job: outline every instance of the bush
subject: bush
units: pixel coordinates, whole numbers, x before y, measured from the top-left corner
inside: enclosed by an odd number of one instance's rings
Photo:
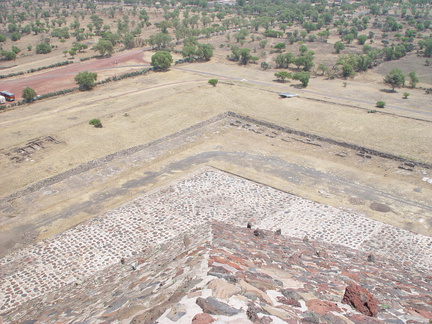
[[[21,36],[19,32],[14,32],[13,34],[12,32],[11,39],[13,41],[17,41],[21,39]]]
[[[49,44],[45,43],[41,43],[37,45],[36,46],[36,54],[46,54],[51,52],[51,46]]]
[[[384,101],[377,101],[376,103],[376,107],[380,108],[384,108],[386,104]]]
[[[22,95],[23,99],[27,101],[28,102],[33,102],[37,95],[35,91],[32,88],[28,87],[27,87],[22,90]]]
[[[90,120],[89,123],[89,124],[94,126],[96,128],[101,128],[103,127],[101,122],[100,119],[95,118],[95,119]]]
[[[85,72],[80,72],[76,75],[74,79],[75,81],[79,86],[80,90],[88,90],[92,89],[95,85],[95,82],[97,78],[97,74],[92,72],[84,71]]]
[[[403,99],[407,99],[410,94],[408,92],[404,92],[403,95]]]
[[[217,79],[211,79],[207,81],[209,82],[208,83],[215,87],[217,85],[218,81]]]

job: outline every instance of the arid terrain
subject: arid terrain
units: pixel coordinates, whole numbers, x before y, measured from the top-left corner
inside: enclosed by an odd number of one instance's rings
[[[204,168],[214,168],[285,192],[426,236],[432,236],[432,96],[424,90],[432,87],[432,69],[415,51],[396,61],[389,61],[349,78],[328,78],[317,71],[313,72],[308,87],[302,87],[299,81],[277,82],[274,73],[283,69],[264,69],[257,63],[242,65],[226,58],[237,41],[226,37],[233,30],[201,40],[214,46],[212,60],[172,65],[169,69],[99,85],[88,91],[78,91],[13,107],[6,107],[0,111],[0,252],[3,256],[63,232],[126,203],[145,193],[150,193]],[[74,76],[81,71],[97,72],[99,80],[150,67],[151,58],[155,51],[148,45],[114,52],[111,56],[79,60],[96,54],[89,49],[72,57],[62,52],[72,46],[73,38],[64,42],[52,37],[53,51],[43,56],[23,49],[42,40],[44,35],[26,35],[16,42],[6,41],[3,48],[15,45],[23,50],[14,61],[0,61],[0,75],[21,72],[70,59],[71,65],[0,79],[0,89],[14,92],[21,101],[21,90],[27,86],[42,94],[76,87]],[[406,73],[416,70],[420,81],[415,88],[398,88],[392,92],[382,78],[396,66]],[[337,58],[333,45],[339,38],[334,30],[326,41],[305,43],[316,54],[315,63],[335,64]],[[283,40],[269,38],[265,49],[258,49],[257,40],[248,39],[244,45],[257,53],[260,61],[274,65],[273,46]],[[149,21],[162,21],[162,11],[151,7]],[[157,31],[154,24],[143,29],[141,37],[145,39]],[[361,46],[353,43],[343,53],[361,53]],[[101,120],[103,128],[94,128],[88,123],[93,117]],[[291,44],[287,42],[287,50],[298,54],[300,43]],[[284,99],[278,95],[282,92],[293,92],[299,96]],[[114,29],[119,16],[104,20]],[[98,41],[96,36],[85,41],[91,47]],[[376,108],[376,101],[385,101],[385,108]],[[213,78],[219,80],[215,88],[207,82]],[[172,54],[175,61],[183,56],[178,52]],[[288,70],[294,74],[298,69],[293,66]],[[86,15],[81,25],[90,23]],[[409,98],[402,99],[404,92],[409,92]],[[183,46],[179,44],[174,47],[180,52]],[[376,47],[384,48],[377,40]]]

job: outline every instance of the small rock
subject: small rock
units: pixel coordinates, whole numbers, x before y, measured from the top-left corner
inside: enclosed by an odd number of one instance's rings
[[[359,285],[351,284],[345,288],[345,293],[341,302],[349,305],[353,307],[358,311],[363,314],[369,316],[376,317],[377,313],[377,301],[369,291]]]
[[[300,302],[299,302],[293,298],[289,299],[285,297],[279,296],[277,297],[277,301],[286,305],[297,307],[299,307],[300,309],[301,305]]]
[[[192,324],[207,324],[212,323],[216,321],[211,315],[204,313],[199,313],[194,316],[192,320]]]
[[[167,318],[168,318],[172,321],[176,322],[178,320],[183,316],[186,314],[186,306],[181,304],[177,304],[171,308],[171,311],[167,314]]]
[[[277,229],[275,232],[275,235],[281,235],[281,229]]]
[[[214,297],[226,300],[230,298],[232,296],[241,292],[240,288],[232,284],[220,279],[214,279],[208,284],[208,288],[212,289],[212,294]]]
[[[246,313],[247,316],[250,321],[255,322],[260,319],[259,318],[258,313],[262,312],[261,308],[258,307],[252,304],[253,305],[249,305],[247,310]]]
[[[234,308],[225,303],[219,301],[213,297],[208,297],[205,299],[201,297],[199,297],[196,301],[197,305],[199,305],[203,311],[205,313],[215,315],[221,315],[230,316],[238,314],[240,310]]]
[[[254,235],[257,237],[264,237],[264,232],[262,230],[258,229],[254,230]]]

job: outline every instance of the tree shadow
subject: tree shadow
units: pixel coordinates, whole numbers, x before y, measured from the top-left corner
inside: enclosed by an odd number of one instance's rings
[[[298,83],[300,84],[292,84],[289,86],[297,89],[301,89],[305,88],[302,83]]]
[[[396,90],[388,89],[381,89],[378,91],[386,93],[396,93],[397,91]]]

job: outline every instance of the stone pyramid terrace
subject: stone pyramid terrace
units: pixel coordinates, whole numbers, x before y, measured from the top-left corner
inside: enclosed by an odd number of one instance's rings
[[[363,216],[320,204],[214,169],[206,168],[103,214],[62,233],[1,258],[0,315],[4,323],[189,323],[210,323],[213,319],[221,323],[428,323],[432,318],[431,278],[432,258],[432,238],[416,234],[369,219]],[[373,296],[372,308],[377,308],[371,316],[360,313],[353,305],[341,303],[348,285],[360,285]],[[252,225],[251,229],[246,228],[247,223]]]

